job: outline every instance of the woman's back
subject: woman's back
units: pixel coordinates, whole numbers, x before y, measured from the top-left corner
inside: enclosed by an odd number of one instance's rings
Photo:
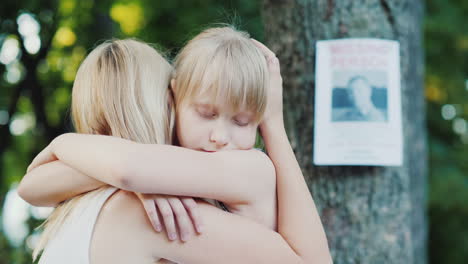
[[[49,240],[39,262],[41,264],[77,263],[82,264],[89,263],[89,246],[92,239],[94,226],[102,207],[110,196],[115,192],[116,188],[108,187],[104,187],[81,196],[77,201],[67,201],[73,203],[73,209],[69,212],[60,228],[53,234],[53,238]]]
[[[141,204],[134,193],[122,191],[112,187],[104,187],[81,196],[67,216],[65,221],[48,242],[40,259],[39,264],[60,264],[64,263],[79,264],[111,263],[115,264],[124,263],[146,263],[151,264],[158,263],[162,264],[175,263],[170,261],[158,258],[154,253],[158,245],[152,237],[161,236],[161,242],[165,243],[164,234],[154,233]],[[141,233],[147,233],[146,237],[141,237]]]

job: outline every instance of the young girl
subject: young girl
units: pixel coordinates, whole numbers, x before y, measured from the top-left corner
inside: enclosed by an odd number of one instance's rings
[[[180,144],[200,151],[189,150],[170,146],[141,144],[110,137],[69,134],[59,137],[33,162],[32,168],[56,158],[88,175],[118,186],[133,190],[212,198],[230,203],[230,209],[240,214],[252,214],[257,222],[268,223],[271,206],[267,198],[271,197],[270,188],[261,189],[260,183],[268,183],[268,174],[273,172],[263,154],[254,150],[239,152],[230,149],[249,149],[253,147],[257,117],[250,107],[258,107],[262,102],[255,93],[250,95],[246,79],[217,78],[215,69],[210,71],[208,65],[215,64],[219,72],[228,73],[236,69],[248,76],[259,77],[246,66],[240,64],[226,72],[221,58],[214,56],[207,59],[208,63],[204,65],[194,61],[190,72],[195,78],[186,80],[180,76],[184,68],[179,65],[173,87],[178,108],[178,125],[177,132]],[[279,187],[278,193],[286,196],[285,200],[297,198],[303,199],[286,209],[280,195],[280,220],[286,220],[290,217],[285,215],[288,211],[313,223],[303,227],[311,239],[302,237],[303,232],[284,224],[289,221],[279,222],[279,230],[298,254],[288,247],[284,240],[252,222],[218,210],[212,211],[202,203],[198,209],[207,216],[206,233],[186,243],[174,246],[161,244],[161,237],[153,234],[150,241],[158,243],[160,256],[179,262],[208,263],[219,261],[219,256],[227,256],[226,263],[243,261],[289,263],[293,261],[329,260],[328,250],[319,219],[302,178],[298,181],[297,174],[301,175],[282,129],[282,115],[274,114],[261,125],[268,151],[282,150],[283,154],[271,153],[279,174],[285,175],[285,170],[291,168],[294,175],[292,187],[300,186],[299,190],[292,190],[288,187]],[[133,197],[119,191],[104,206],[113,208],[114,200],[121,200],[117,205],[137,203]],[[122,210],[111,211],[108,215],[120,213],[119,221],[131,229],[137,223],[127,214],[121,214]],[[231,54],[233,61],[244,55],[253,56],[246,51],[237,54],[232,46],[223,53],[228,59]],[[143,228],[138,228],[132,232],[122,232],[128,235],[151,236],[143,232]],[[195,256],[198,250],[207,249],[207,244],[214,252]],[[292,216],[290,224],[305,224],[301,220]],[[255,245],[255,254],[246,254],[245,250]],[[105,207],[98,220],[108,219]],[[227,248],[220,247],[219,242],[226,237]],[[230,223],[236,222],[235,227],[246,229],[232,231]],[[270,59],[270,65],[278,68],[277,61]],[[263,246],[271,246],[274,251],[268,253]],[[278,141],[280,146],[272,147],[271,140]],[[93,238],[97,235],[100,226],[98,221]],[[228,90],[239,82],[240,89]],[[202,34],[198,40],[205,41],[208,36]],[[142,242],[141,248],[146,249],[151,246]],[[197,82],[197,68],[202,68]],[[306,208],[312,213],[298,212]],[[190,124],[200,125],[196,130]],[[227,150],[214,153],[204,153],[219,150]],[[217,217],[222,221],[212,222]],[[280,71],[273,71],[278,77]],[[202,73],[209,73],[207,79]],[[207,46],[215,51],[219,49]],[[280,103],[276,107],[281,109]]]

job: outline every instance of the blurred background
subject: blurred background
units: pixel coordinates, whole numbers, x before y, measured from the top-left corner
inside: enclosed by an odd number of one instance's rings
[[[134,37],[155,44],[170,57],[174,56],[187,39],[214,23],[232,23],[247,31],[256,39],[263,40],[263,27],[260,12],[262,2],[250,0],[225,1],[203,0],[185,0],[157,1],[146,0],[124,1],[60,0],[3,0],[0,9],[0,207],[0,263],[31,263],[31,247],[38,238],[33,229],[43,221],[49,210],[36,208],[28,205],[17,196],[15,189],[31,159],[51,140],[58,135],[72,130],[69,118],[71,88],[77,68],[88,52],[104,40],[114,37],[119,38]],[[430,263],[467,263],[468,257],[468,211],[468,60],[468,0],[426,0],[424,37],[426,74],[425,81],[425,93],[427,105],[427,126],[429,137],[429,194],[428,209],[430,227],[428,244]]]

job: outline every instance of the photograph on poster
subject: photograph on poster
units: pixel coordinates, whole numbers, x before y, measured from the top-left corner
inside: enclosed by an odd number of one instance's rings
[[[388,122],[387,111],[387,79],[385,71],[365,71],[361,72],[343,71],[334,71],[333,76],[332,107],[332,122],[353,121],[380,122]]]
[[[403,148],[401,110],[399,43],[395,41],[378,39],[341,39],[333,40],[317,41],[316,72],[314,134],[314,164],[321,165],[391,166],[401,166],[403,159]]]

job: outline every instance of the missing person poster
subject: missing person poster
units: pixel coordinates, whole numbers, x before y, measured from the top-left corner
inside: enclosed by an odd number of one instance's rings
[[[316,63],[314,161],[315,165],[362,165],[385,166],[401,166],[403,158],[400,76],[399,43],[395,41],[376,39],[342,39],[338,40],[317,41]]]

